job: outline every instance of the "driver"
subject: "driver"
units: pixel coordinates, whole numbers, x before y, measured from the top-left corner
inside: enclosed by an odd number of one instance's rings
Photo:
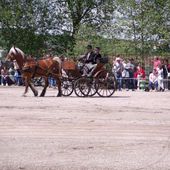
[[[83,73],[82,77],[83,76],[87,76],[87,75],[91,76],[92,73],[95,68],[96,68],[97,64],[98,63],[99,63],[101,58],[100,49],[99,47],[95,47],[94,52],[92,47],[93,46],[89,45],[87,47],[87,52],[83,58],[84,58],[85,66],[84,64]]]

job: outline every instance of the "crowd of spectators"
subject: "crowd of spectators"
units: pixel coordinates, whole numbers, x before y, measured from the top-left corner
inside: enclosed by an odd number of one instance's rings
[[[115,60],[113,60],[112,72],[113,72],[117,80],[118,88],[119,92],[120,91],[125,87],[127,91],[131,89],[133,91],[137,89],[141,89],[142,88],[146,90],[153,91],[153,90],[158,91],[170,90],[170,64],[168,63],[168,59],[160,59],[159,57],[155,56],[152,62],[151,67],[152,70],[147,75],[145,69],[141,64],[136,62],[133,58],[125,60],[118,55]]]
[[[133,58],[129,59],[126,60],[121,57],[118,55],[114,61],[113,59],[112,71],[114,74],[117,80],[118,90],[121,91],[122,89],[131,90],[133,91],[141,88],[146,90],[147,89],[150,91],[159,91],[170,90],[170,65],[168,61],[168,59],[160,59],[159,57],[155,56],[152,61],[151,67],[151,71],[146,73],[146,71],[144,67],[141,63],[137,63]],[[1,61],[0,62],[0,85],[3,86],[8,86],[13,84],[18,86],[23,85],[23,82],[19,68],[15,60],[11,63],[5,63]],[[49,77],[49,87],[54,87],[56,86],[56,82],[53,78]]]
[[[16,62],[17,61],[6,63],[8,62],[4,62],[0,61],[0,85],[3,86],[8,86],[14,84],[19,86],[23,84],[23,83],[20,71]]]

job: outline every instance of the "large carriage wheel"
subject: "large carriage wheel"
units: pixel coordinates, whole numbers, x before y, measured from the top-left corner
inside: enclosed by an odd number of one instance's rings
[[[113,95],[116,89],[116,81],[115,77],[109,74],[108,72],[104,71],[105,72],[101,72],[96,79],[96,81],[95,86],[97,90],[97,94],[102,97],[109,97]]]
[[[90,97],[94,96],[97,92],[97,91],[94,79],[93,78],[89,78],[89,85],[88,85],[90,89],[89,88],[89,92],[88,96]]]
[[[78,97],[87,97],[90,91],[89,80],[88,78],[82,77],[83,78],[79,78],[79,79],[75,81],[74,85],[74,89],[75,93]]]
[[[67,78],[63,78],[62,81],[62,95],[65,96],[69,96],[73,93],[74,85],[73,87],[73,82]]]

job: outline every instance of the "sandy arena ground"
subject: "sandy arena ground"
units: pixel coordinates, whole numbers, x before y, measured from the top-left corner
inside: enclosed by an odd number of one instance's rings
[[[112,98],[105,98],[95,97],[91,98],[65,97],[57,98],[55,89],[48,89],[46,97],[33,97],[30,90],[27,97],[21,97],[25,87],[0,87],[0,170],[170,170],[170,92],[134,92],[130,91],[116,92]]]

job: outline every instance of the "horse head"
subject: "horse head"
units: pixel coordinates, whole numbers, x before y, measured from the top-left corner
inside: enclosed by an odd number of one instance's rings
[[[23,64],[25,61],[25,55],[20,49],[15,47],[14,45],[9,51],[5,59],[7,61],[12,61],[16,60],[18,65],[19,65],[20,68],[22,68]]]
[[[21,51],[18,47],[17,49],[14,45],[9,51],[6,57],[6,60],[12,60],[10,61],[17,60],[18,58],[22,58],[20,59],[23,60],[25,59],[25,53],[24,55],[23,51]]]
[[[5,61],[11,61],[16,60],[15,56],[15,52],[14,48],[16,47],[12,47],[9,51],[6,57],[5,56]]]

